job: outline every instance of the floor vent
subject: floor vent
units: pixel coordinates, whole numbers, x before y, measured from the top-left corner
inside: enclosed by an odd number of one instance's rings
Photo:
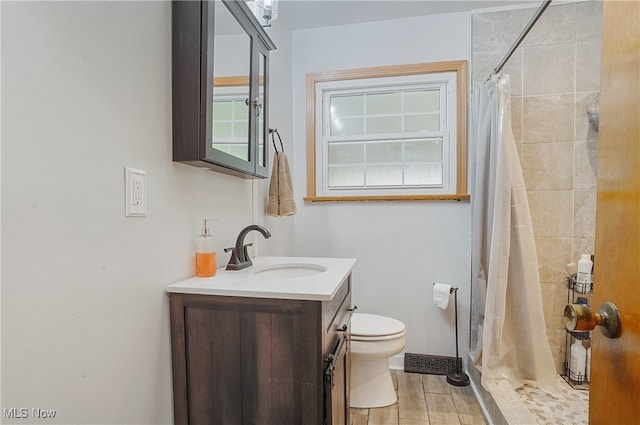
[[[454,357],[429,355],[421,354],[405,353],[404,358],[404,371],[406,372],[428,374],[445,375],[456,370],[456,358]],[[462,370],[462,358],[457,358],[459,370]]]

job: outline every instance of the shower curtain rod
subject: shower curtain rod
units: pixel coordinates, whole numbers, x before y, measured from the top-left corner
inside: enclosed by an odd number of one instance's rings
[[[545,0],[539,7],[525,28],[516,40],[507,53],[498,65],[493,71],[492,75],[499,73],[521,43],[540,17],[544,12],[550,4],[552,0]]]

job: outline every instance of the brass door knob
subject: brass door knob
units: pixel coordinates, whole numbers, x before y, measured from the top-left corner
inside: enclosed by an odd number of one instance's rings
[[[610,338],[616,338],[620,336],[621,330],[621,321],[619,312],[616,306],[610,302],[606,302],[600,305],[598,312],[595,312],[592,308],[587,305],[579,304],[567,304],[564,310],[564,320],[566,329],[570,331],[591,331],[597,326],[601,326],[601,330],[604,335]]]

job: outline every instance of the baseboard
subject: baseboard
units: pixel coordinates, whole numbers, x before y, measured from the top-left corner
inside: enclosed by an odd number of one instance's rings
[[[389,369],[394,370],[404,370],[404,353],[401,353],[396,355],[389,358]]]

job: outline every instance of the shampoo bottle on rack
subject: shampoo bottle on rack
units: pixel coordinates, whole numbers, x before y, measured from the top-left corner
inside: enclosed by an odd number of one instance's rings
[[[585,380],[586,369],[586,360],[587,352],[585,348],[580,340],[576,340],[570,347],[570,353],[571,351],[569,370],[570,368],[570,379],[577,382],[581,382]]]
[[[591,272],[593,264],[591,260],[591,256],[588,254],[582,254],[581,258],[578,263],[576,283],[576,290],[580,293],[586,293],[590,292],[591,288]]]
[[[202,234],[198,237],[196,255],[196,275],[199,277],[211,277],[215,275],[217,269],[216,252],[214,251],[213,238],[211,234],[207,223],[207,219],[204,219],[204,226],[202,230]]]

